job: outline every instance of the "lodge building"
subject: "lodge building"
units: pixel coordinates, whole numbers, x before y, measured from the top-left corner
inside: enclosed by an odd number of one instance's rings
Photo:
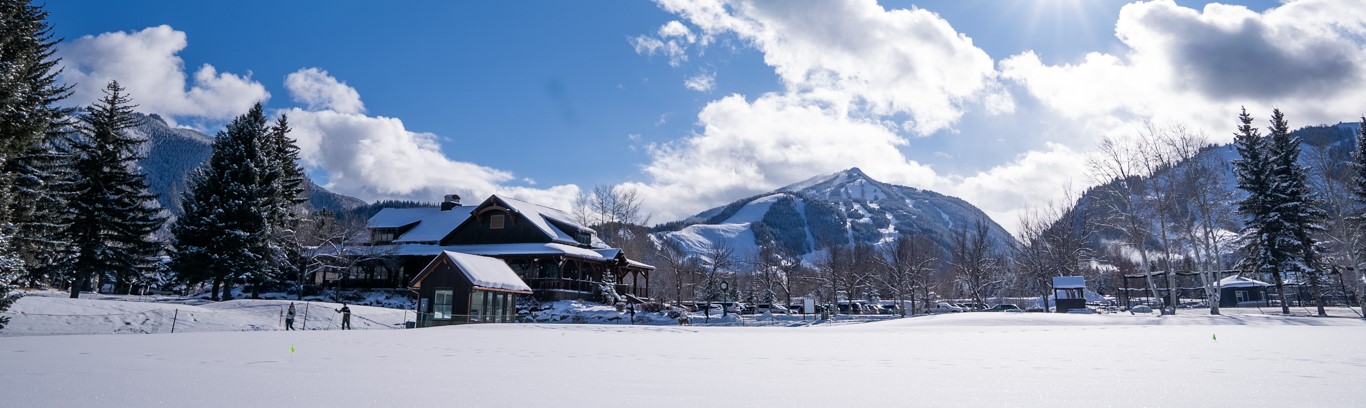
[[[439,208],[385,208],[366,221],[370,239],[364,249],[370,253],[383,255],[384,262],[372,262],[372,266],[360,266],[358,270],[367,271],[373,268],[389,268],[384,275],[418,291],[420,312],[435,313],[438,286],[443,289],[441,301],[445,302],[446,290],[465,289],[448,294],[459,300],[448,303],[453,307],[463,304],[478,291],[490,293],[519,293],[523,290],[508,282],[499,288],[481,287],[469,277],[485,273],[501,276],[499,271],[467,270],[458,261],[468,255],[499,259],[532,296],[543,301],[573,299],[601,301],[608,292],[640,298],[648,298],[650,274],[655,267],[631,259],[620,249],[607,246],[593,230],[577,223],[565,212],[511,198],[494,195],[473,206],[462,206],[458,196],[449,195]],[[489,304],[501,304],[504,295],[488,295]],[[491,308],[485,307],[478,311],[483,314]],[[491,264],[475,262],[485,268]]]

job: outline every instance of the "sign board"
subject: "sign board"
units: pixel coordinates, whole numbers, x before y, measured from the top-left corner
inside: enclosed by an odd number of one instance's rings
[[[815,308],[815,303],[814,299],[806,298],[808,299],[804,299],[803,309],[805,314],[815,314],[816,312]]]

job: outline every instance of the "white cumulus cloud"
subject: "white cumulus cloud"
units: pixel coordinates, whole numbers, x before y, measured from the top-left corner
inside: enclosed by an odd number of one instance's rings
[[[63,71],[59,79],[65,83],[73,85],[73,95],[66,102],[83,106],[101,98],[102,90],[109,81],[116,80],[125,87],[140,111],[179,117],[194,117],[213,120],[227,119],[243,113],[255,102],[267,100],[270,96],[263,86],[246,75],[219,72],[209,64],[201,65],[193,74],[193,82],[188,84],[184,63],[178,55],[187,45],[187,35],[164,24],[134,32],[113,32],[84,36],[59,46],[57,53]]]
[[[888,10],[871,0],[758,2],[742,0],[661,0],[661,6],[699,28],[702,33],[699,48],[713,41],[717,35],[732,34],[757,48],[790,92],[801,92],[857,116],[909,115],[911,121],[903,126],[922,136],[952,126],[968,108],[985,105],[992,112],[1009,112],[1012,106],[1005,91],[997,81],[994,60],[937,14],[920,8]],[[659,31],[674,31],[676,21],[671,21]],[[667,47],[668,37],[659,36],[660,49]]]
[[[292,108],[280,111],[288,116],[304,163],[311,168],[320,170],[328,176],[324,188],[370,201],[381,199],[398,199],[434,201],[446,194],[454,193],[473,200],[481,200],[489,194],[505,194],[540,204],[567,209],[580,189],[574,185],[560,185],[543,189],[513,185],[520,180],[511,172],[471,163],[452,160],[445,156],[435,134],[409,130],[399,118],[365,116],[358,92],[321,70],[310,68],[290,74],[286,86],[294,100],[309,103],[310,109]]]
[[[339,81],[323,70],[316,68],[306,68],[294,72],[287,75],[284,85],[289,92],[293,101],[306,104],[309,110],[315,110],[326,109],[341,113],[364,113],[365,109],[358,92],[353,88]]]
[[[1266,117],[1274,106],[1284,110],[1296,125],[1334,123],[1359,116],[1366,91],[1366,0],[1294,0],[1260,13],[1244,7],[1212,3],[1199,10],[1183,7],[1170,0],[1162,0],[1124,5],[1114,31],[1126,49],[1120,54],[1092,53],[1076,63],[1045,65],[1034,52],[1026,52],[1001,61],[1002,76],[1023,86],[1029,93],[1062,116],[1105,127],[1100,133],[1114,133],[1115,129],[1136,127],[1141,122],[1184,123],[1221,141],[1230,140],[1239,107],[1246,106],[1255,116]]]

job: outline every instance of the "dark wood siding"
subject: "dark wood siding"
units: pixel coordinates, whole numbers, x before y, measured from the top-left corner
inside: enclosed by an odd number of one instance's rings
[[[427,323],[426,325],[437,326],[463,322],[462,315],[467,315],[469,310],[469,295],[474,288],[463,273],[442,257],[436,269],[422,279],[419,291],[419,303],[424,309],[419,311],[426,317],[418,321]],[[449,320],[431,320],[430,317],[434,307],[436,289],[453,289],[452,313],[456,318]]]
[[[474,214],[440,242],[441,245],[505,244],[516,243],[551,243],[551,237],[546,234],[533,223],[521,214],[494,208],[481,209],[475,209]],[[490,220],[495,215],[505,216],[503,228],[499,229],[491,229]]]

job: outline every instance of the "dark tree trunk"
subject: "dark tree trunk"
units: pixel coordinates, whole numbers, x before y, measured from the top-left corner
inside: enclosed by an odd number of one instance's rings
[[[84,279],[78,275],[78,277],[72,280],[69,293],[69,298],[78,298],[82,283],[86,279]]]
[[[1278,299],[1281,305],[1282,313],[1287,315],[1290,314],[1289,308],[1285,298],[1283,279],[1280,272],[1278,271],[1273,273],[1274,282],[1278,293]]]

